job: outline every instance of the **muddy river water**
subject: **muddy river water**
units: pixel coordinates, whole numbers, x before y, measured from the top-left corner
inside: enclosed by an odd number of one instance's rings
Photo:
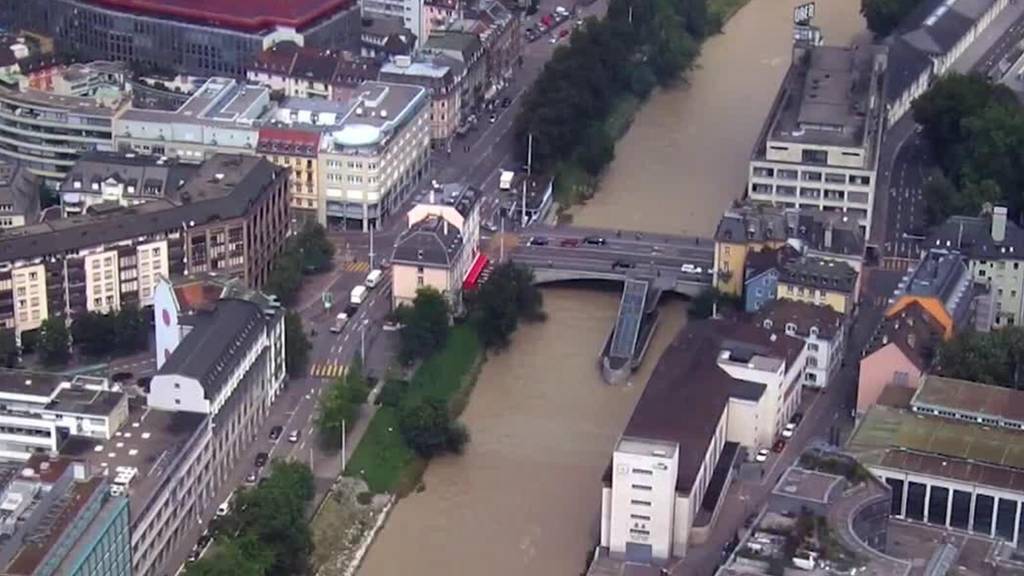
[[[359,573],[364,576],[421,575],[553,576],[578,574],[595,539],[600,501],[600,479],[614,444],[660,352],[683,323],[686,308],[680,300],[662,304],[662,320],[645,363],[628,387],[614,388],[603,385],[595,361],[615,315],[619,295],[611,291],[553,287],[545,291],[546,322],[521,328],[508,350],[487,360],[463,419],[473,435],[465,455],[432,461],[424,477],[426,490],[400,501],[372,547]],[[790,59],[792,0],[753,0],[728,23],[725,33],[709,40],[687,86],[655,94],[640,112],[623,140],[594,200],[572,211],[576,224],[657,232],[710,234],[721,213],[743,190],[750,151]],[[828,44],[845,44],[864,31],[857,0],[817,0],[817,21]]]

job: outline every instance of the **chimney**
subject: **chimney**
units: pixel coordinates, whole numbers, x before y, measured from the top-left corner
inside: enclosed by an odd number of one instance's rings
[[[826,225],[824,233],[824,248],[831,251],[833,239],[833,224],[831,220],[829,220]]]
[[[991,228],[991,237],[996,242],[1002,242],[1005,240],[1005,236],[1007,216],[1007,208],[1004,206],[996,206],[993,210]]]
[[[449,224],[447,220],[443,218],[443,232],[444,236],[447,236],[449,231]]]
[[[431,188],[429,195],[429,203],[431,204],[435,204],[435,192],[434,188]]]

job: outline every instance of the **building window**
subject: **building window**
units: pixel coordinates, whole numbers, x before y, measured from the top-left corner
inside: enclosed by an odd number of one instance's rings
[[[993,496],[982,494],[977,494],[975,500],[975,505],[973,521],[973,532],[987,535],[991,533],[994,508],[995,501]]]
[[[633,505],[648,507],[650,507],[652,502],[641,500],[634,499],[629,502]]]
[[[640,484],[632,484],[632,488],[635,490],[646,491],[651,491],[653,487],[649,486]]]
[[[650,470],[638,468],[633,468],[632,471],[634,474],[643,475],[651,475],[654,473]]]
[[[635,514],[630,514],[630,518],[633,520],[644,521],[650,521],[651,517],[646,515],[638,514],[633,513]]]

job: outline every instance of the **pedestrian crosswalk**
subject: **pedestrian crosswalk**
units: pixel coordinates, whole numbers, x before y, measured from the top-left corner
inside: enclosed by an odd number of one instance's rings
[[[343,364],[327,362],[329,363],[319,363],[313,364],[310,371],[310,376],[318,378],[336,378],[341,377],[344,373],[345,368]]]
[[[364,273],[369,271],[369,264],[366,262],[348,262],[344,264],[343,270],[347,272]]]

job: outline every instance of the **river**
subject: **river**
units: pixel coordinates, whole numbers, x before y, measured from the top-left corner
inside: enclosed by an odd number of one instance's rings
[[[359,573],[364,576],[483,574],[490,576],[565,576],[578,574],[595,536],[600,505],[600,479],[613,447],[658,356],[684,322],[685,306],[678,299],[662,305],[662,320],[646,361],[629,387],[612,388],[602,384],[595,359],[616,316],[617,293],[567,288],[545,289],[546,322],[520,328],[508,350],[487,360],[463,418],[473,437],[464,455],[433,460],[424,476],[425,490],[400,501],[372,547]],[[656,93],[639,113],[623,140],[595,198],[572,212],[576,224],[671,233],[687,232],[710,235],[722,211],[743,191],[750,151],[789,61],[793,0],[753,0],[728,23],[725,33],[709,40],[687,86]],[[846,44],[863,31],[858,0],[818,0],[817,24],[823,28],[827,44]]]

